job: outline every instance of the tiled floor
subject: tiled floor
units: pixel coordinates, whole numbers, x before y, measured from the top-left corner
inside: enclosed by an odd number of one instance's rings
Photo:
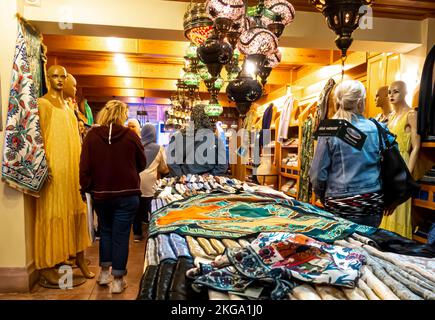
[[[133,242],[132,236],[130,242],[129,256],[127,268],[128,272],[126,279],[129,286],[120,294],[110,294],[110,286],[99,286],[96,282],[99,270],[98,263],[99,251],[98,247],[99,243],[97,240],[86,252],[86,258],[90,260],[89,269],[97,275],[94,279],[89,279],[83,284],[72,289],[68,290],[52,289],[44,288],[36,284],[30,293],[18,294],[0,294],[0,300],[132,300],[136,299],[138,293],[140,281],[143,273],[143,267],[146,241],[137,243]],[[81,275],[80,270],[74,268],[74,274]],[[146,231],[145,225],[143,230]]]

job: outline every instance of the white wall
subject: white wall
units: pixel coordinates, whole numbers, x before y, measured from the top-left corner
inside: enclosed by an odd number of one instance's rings
[[[28,261],[31,257],[31,252],[26,250],[25,206],[23,194],[12,189],[0,181],[0,267],[25,267]],[[15,15],[17,11],[22,11],[16,0],[2,1],[0,3],[0,65],[2,118],[3,130],[5,125],[9,93],[12,64],[15,46],[17,26]],[[0,134],[0,150],[3,150],[4,136],[4,130]]]

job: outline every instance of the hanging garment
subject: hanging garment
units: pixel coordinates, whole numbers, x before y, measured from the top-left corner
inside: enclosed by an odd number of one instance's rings
[[[324,120],[327,116],[328,112],[328,101],[334,87],[336,83],[335,82],[332,78],[328,80],[319,97],[318,106],[320,120]]]
[[[94,123],[94,121],[92,111],[90,106],[89,105],[87,100],[85,99],[84,103],[85,115],[87,119],[87,124],[89,125],[93,125]]]
[[[434,74],[435,52],[435,46],[433,46],[426,58],[423,68],[420,84],[419,100],[417,126],[417,131],[422,137],[423,142],[429,136],[435,136],[435,91]]]
[[[309,172],[311,167],[311,163],[314,155],[314,148],[313,125],[313,118],[310,114],[304,123],[302,131],[301,155],[300,157],[301,161],[301,165],[299,185],[299,189],[298,200],[305,202],[310,202],[312,191],[310,180]]]
[[[277,141],[281,142],[284,140],[288,139],[288,133],[290,122],[291,115],[293,108],[294,100],[293,96],[289,96],[286,100],[283,107],[279,123],[279,127],[277,133]]]
[[[406,238],[412,239],[412,231],[411,214],[412,200],[411,198],[397,207],[391,215],[383,217],[382,221],[379,227],[391,231],[395,232]],[[409,112],[415,112],[411,110],[403,115],[397,122],[394,128],[390,125],[394,117],[389,122],[388,129],[397,136],[396,141],[397,141],[400,153],[406,164],[408,164],[410,155],[409,151],[411,148],[411,133],[406,131],[407,121]]]
[[[262,147],[264,144],[264,130],[268,130],[270,129],[273,112],[273,108],[274,108],[273,104],[270,104],[264,112],[262,120],[262,130],[260,131],[259,142],[260,147]],[[267,141],[266,145],[268,143]]]
[[[35,243],[35,263],[37,269],[49,268],[68,259],[90,246],[91,242],[88,230],[87,213],[86,206],[80,195],[79,172],[79,167],[81,147],[77,121],[73,111],[65,104],[63,109],[56,107],[43,97],[38,100],[41,130],[45,144],[47,158],[52,178],[44,185],[36,202]]]
[[[37,100],[38,95],[32,75],[32,71],[27,55],[27,46],[21,24],[18,24],[18,33],[14,56],[8,112],[6,121],[4,147],[3,146],[2,178],[9,186],[25,193],[38,197],[41,189],[48,175],[48,168],[44,146],[44,142],[42,138],[40,122]],[[39,40],[39,48],[41,44]]]
[[[20,23],[23,34],[26,44],[27,61],[32,78],[34,87],[34,91],[37,97],[43,96],[44,92],[44,88],[45,84],[43,80],[44,80],[44,63],[46,60],[45,50],[44,46],[42,42],[42,35],[33,30],[31,26],[26,22],[20,19]]]

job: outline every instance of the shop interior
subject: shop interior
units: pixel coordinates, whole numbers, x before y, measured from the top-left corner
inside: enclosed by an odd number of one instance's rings
[[[75,78],[77,91],[74,99],[88,126],[109,100],[119,100],[128,104],[128,119],[136,118],[141,126],[151,122],[156,128],[158,144],[167,147],[172,134],[187,122],[191,106],[199,100],[211,106],[209,112],[215,123],[219,121],[228,141],[232,133],[244,128],[249,134],[265,129],[263,116],[267,113],[269,117],[270,143],[260,152],[260,161],[255,163],[252,155],[241,151],[241,140],[236,138],[237,150],[226,177],[213,179],[241,206],[245,204],[260,212],[262,197],[277,199],[261,187],[268,187],[282,194],[277,202],[269,205],[281,213],[280,201],[292,201],[291,211],[314,215],[324,208],[310,187],[309,171],[315,148],[314,127],[320,109],[329,120],[337,111],[333,101],[333,87],[344,80],[359,80],[366,90],[364,117],[374,118],[384,111],[377,102],[378,90],[396,81],[404,81],[407,90],[406,103],[415,110],[419,109],[420,84],[425,61],[435,42],[435,3],[431,1],[356,1],[370,4],[364,27],[352,32],[353,42],[347,49],[345,60],[334,40],[337,35],[328,26],[323,15],[313,3],[323,1],[291,0],[294,10],[291,20],[280,35],[275,64],[264,77],[254,69],[261,91],[260,97],[246,105],[239,104],[230,98],[227,89],[245,67],[246,54],[233,52],[230,62],[222,65],[217,77],[211,76],[205,65],[199,66],[198,50],[216,25],[212,21],[204,22],[205,0],[95,1],[12,0],[0,2],[1,76],[1,146],[6,142],[11,66],[16,52],[17,26],[42,44],[43,69],[60,64]],[[289,292],[278,286],[259,290],[258,284],[251,287],[242,280],[232,285],[244,286],[243,290],[218,288],[213,279],[207,278],[192,291],[174,280],[180,274],[197,265],[195,257],[204,264],[234,248],[242,249],[259,240],[259,230],[274,232],[274,227],[259,229],[254,220],[244,233],[243,226],[229,230],[224,228],[208,232],[206,226],[183,233],[180,226],[164,228],[156,223],[144,226],[145,241],[130,243],[127,280],[129,285],[121,295],[113,295],[90,279],[70,290],[60,290],[41,285],[34,261],[36,198],[5,183],[0,183],[0,299],[202,299],[197,292],[206,292],[206,299],[259,299],[260,293],[271,299],[301,300],[306,299],[435,299],[435,265],[432,251],[425,251],[422,255],[414,254],[393,256],[390,249],[369,246],[371,238],[362,232],[351,238],[354,230],[345,237],[332,237],[329,243],[340,244],[345,248],[354,248],[364,243],[371,268],[360,286],[354,285],[343,289],[334,285],[323,286],[320,277],[309,284],[299,284]],[[435,222],[435,184],[420,181],[420,190],[410,199],[412,235],[405,238],[416,246],[427,246],[430,229]],[[403,283],[394,288],[388,284],[388,272],[379,266],[381,257],[391,262],[393,271],[399,273],[407,267],[416,269],[412,276],[421,280],[421,289],[413,290]],[[175,207],[170,204],[181,199],[174,186],[172,195],[160,195],[170,178],[162,178],[153,206],[159,215],[155,220],[163,221]],[[433,166],[435,159],[435,141],[422,138],[418,156]],[[157,260],[153,254],[172,241],[185,243],[191,252],[178,256],[176,249]],[[98,240],[84,252],[91,271],[98,273]],[[205,205],[205,197],[195,198],[184,197],[183,208]],[[161,285],[156,278],[167,273],[173,280]],[[216,195],[208,200],[217,208],[221,199]],[[250,8],[268,1],[245,1]],[[318,240],[310,230],[304,235]],[[176,288],[177,284],[184,289],[179,293]],[[81,274],[75,267],[74,274]]]

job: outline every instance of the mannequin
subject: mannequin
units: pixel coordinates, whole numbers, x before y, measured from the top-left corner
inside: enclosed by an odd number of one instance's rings
[[[375,118],[378,122],[387,123],[390,116],[392,112],[392,108],[389,101],[388,92],[388,86],[384,86],[382,87],[381,87],[377,90],[375,99],[376,107],[381,108],[382,112],[378,114]]]
[[[58,273],[56,266],[74,256],[76,257],[76,262],[82,273],[87,279],[95,276],[88,268],[84,256],[84,250],[91,245],[88,229],[86,206],[82,200],[79,191],[79,175],[80,143],[77,120],[73,111],[64,100],[63,93],[64,86],[67,75],[65,68],[58,66],[53,66],[48,69],[47,75],[49,87],[47,94],[38,99],[38,105],[41,129],[49,168],[49,179],[40,192],[40,197],[36,203],[35,244],[35,264],[41,275],[40,284],[47,287],[59,288],[59,281],[62,274]],[[73,284],[78,285],[75,278]]]
[[[395,81],[390,85],[388,94],[390,102],[393,107],[393,112],[388,122],[388,127],[391,132],[397,136],[396,140],[398,142],[400,153],[407,164],[410,172],[414,171],[420,147],[420,137],[417,133],[417,115],[415,110],[408,106],[405,100],[407,93],[406,83],[402,81]],[[392,212],[386,212],[381,223],[380,227],[397,233],[405,237],[412,238],[411,209],[411,199],[399,206]]]
[[[76,116],[78,120],[82,120],[85,123],[87,123],[87,119],[85,115],[79,110],[79,107],[76,101],[77,86],[77,82],[73,75],[69,74],[67,74],[67,79],[66,77],[63,92],[64,98],[67,102],[69,106],[73,109]]]

